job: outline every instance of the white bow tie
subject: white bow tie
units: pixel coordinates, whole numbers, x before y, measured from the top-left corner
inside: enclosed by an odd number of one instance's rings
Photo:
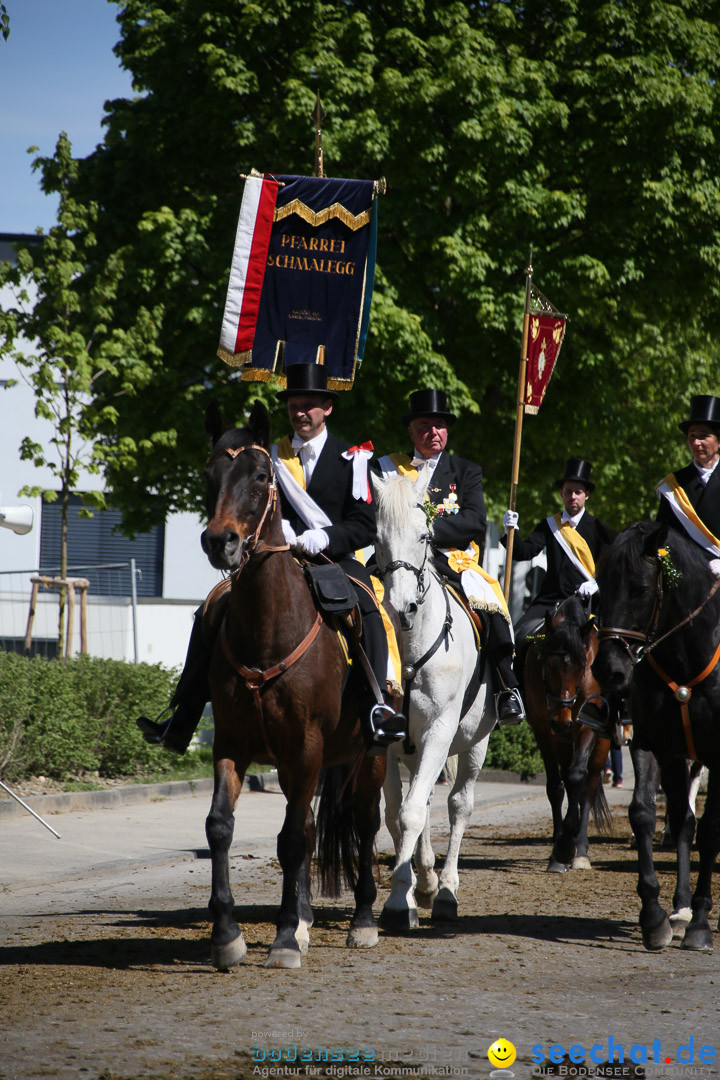
[[[315,457],[315,447],[311,441],[304,442],[296,436],[294,436],[292,442],[293,448],[298,455],[304,450],[306,460]]]
[[[419,469],[424,466],[429,464],[429,459],[422,457],[414,457],[412,460],[412,466]]]

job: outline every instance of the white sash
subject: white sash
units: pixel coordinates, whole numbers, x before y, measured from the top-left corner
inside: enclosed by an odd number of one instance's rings
[[[271,448],[271,455],[277,479],[286,497],[308,529],[317,529],[329,527],[333,523],[328,516],[297,482],[281,458],[280,459],[276,443]]]
[[[685,512],[679,504],[672,489],[667,482],[663,481],[655,487],[660,496],[666,499],[675,515],[690,538],[699,545],[714,558],[720,557],[720,549],[710,541]]]
[[[589,571],[573,552],[567,543],[554,516],[548,516],[546,521],[557,542],[575,567],[579,570],[585,580],[593,580],[593,576]]]

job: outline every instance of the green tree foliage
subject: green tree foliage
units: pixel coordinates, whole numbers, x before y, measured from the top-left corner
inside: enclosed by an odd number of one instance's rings
[[[382,453],[407,445],[400,421],[408,392],[422,385],[444,386],[463,417],[453,432],[454,450],[483,464],[490,508],[501,512],[509,487],[525,265],[532,245],[537,285],[572,319],[545,405],[525,426],[518,509],[528,529],[551,499],[552,483],[565,456],[580,454],[595,462],[594,508],[618,526],[654,510],[653,483],[688,457],[676,428],[692,393],[717,390],[720,239],[720,3],[716,0],[629,0],[621,5],[598,0],[384,1],[380,0],[121,0],[119,56],[133,77],[137,97],[108,103],[104,144],[81,164],[77,193],[99,207],[88,280],[100,280],[111,262],[123,269],[113,306],[113,327],[132,333],[141,311],[145,329],[94,390],[100,411],[111,404],[116,413],[98,429],[113,458],[106,468],[113,499],[137,528],[198,500],[202,408],[215,395],[230,416],[239,416],[254,395],[273,403],[272,387],[241,383],[215,356],[244,171],[311,173],[314,147],[313,108],[318,89],[325,109],[324,146],[326,174],[388,179],[388,194],[380,200],[379,266],[368,348],[354,391],[340,399],[333,425],[354,439],[371,437]]]
[[[119,276],[114,256],[105,257],[101,270],[87,274],[85,253],[93,247],[97,204],[80,204],[70,193],[78,171],[66,134],[59,137],[53,158],[37,158],[33,166],[42,170],[44,191],[59,193],[58,223],[34,245],[20,248],[16,262],[0,262],[0,285],[13,298],[0,313],[0,357],[11,359],[35,395],[35,416],[49,424],[53,434],[45,444],[27,435],[20,446],[20,457],[51,474],[51,486],[27,485],[20,494],[61,500],[61,577],[67,576],[67,528],[70,495],[87,486],[85,473],[98,474],[113,450],[95,444],[97,425],[112,424],[116,412],[108,401],[99,409],[92,400],[102,378],[116,379],[115,360],[133,345],[125,331],[109,328],[109,314]],[[82,490],[86,515],[106,504],[101,490]],[[64,656],[65,592],[61,591],[58,640]],[[10,390],[17,380],[8,380],[5,387]]]

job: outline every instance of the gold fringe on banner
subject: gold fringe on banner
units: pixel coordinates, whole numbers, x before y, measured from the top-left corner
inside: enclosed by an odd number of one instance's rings
[[[241,381],[249,381],[268,382],[273,376],[272,371],[262,368],[253,368],[250,366],[246,366],[242,372],[241,377]]]
[[[285,206],[275,209],[273,221],[278,222],[294,213],[314,227],[324,224],[333,218],[337,218],[350,229],[355,231],[371,222],[371,211],[367,210],[355,216],[341,204],[337,202],[317,212],[313,211],[299,199],[295,199]]]
[[[251,351],[245,351],[234,354],[220,346],[217,351],[217,355],[221,359],[228,365],[232,367],[241,367],[250,361],[251,357]]]

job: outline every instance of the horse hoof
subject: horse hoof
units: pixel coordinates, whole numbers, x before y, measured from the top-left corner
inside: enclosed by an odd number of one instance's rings
[[[417,909],[413,908],[394,909],[390,908],[386,904],[383,908],[380,915],[380,926],[386,930],[395,933],[404,933],[419,927],[419,918]]]
[[[673,932],[669,921],[666,917],[659,925],[651,929],[647,929],[643,928],[642,933],[643,943],[644,947],[650,951],[658,951],[668,946],[673,941]]]
[[[548,864],[546,868],[546,872],[551,873],[557,873],[559,874],[568,872],[568,867],[567,865],[556,860],[551,856],[548,861]]]
[[[372,926],[370,927],[359,927],[351,928],[346,939],[346,946],[349,948],[364,949],[372,948],[378,944],[379,936],[377,927]]]
[[[692,912],[690,908],[682,908],[670,914],[669,919],[673,934],[673,938],[680,940],[684,938],[687,926],[691,920],[692,916]]]
[[[416,888],[415,893],[415,899],[419,908],[427,909],[428,910],[432,908],[435,899],[438,894],[437,888],[430,892],[421,891]]]
[[[712,933],[708,927],[692,927],[690,924],[686,929],[681,948],[699,952],[712,952],[713,948],[713,944]]]
[[[264,966],[267,968],[273,968],[296,969],[301,967],[301,954],[299,950],[283,947],[275,949],[271,948],[270,952]]]
[[[591,870],[592,868],[591,862],[587,856],[575,856],[572,861],[570,869],[573,870]]]
[[[304,955],[308,952],[310,941],[310,924],[300,919],[298,927],[295,933],[295,938],[298,944],[301,954]]]
[[[450,889],[444,888],[439,891],[433,903],[431,917],[433,922],[453,922],[458,920],[458,906],[457,899]]]
[[[247,950],[247,946],[242,934],[240,934],[229,943],[219,946],[211,944],[211,961],[214,967],[220,971],[226,971],[238,964],[243,960]]]

